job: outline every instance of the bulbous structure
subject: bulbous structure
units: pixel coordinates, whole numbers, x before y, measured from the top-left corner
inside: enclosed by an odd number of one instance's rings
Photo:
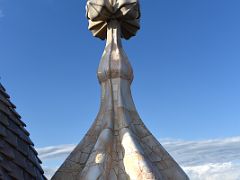
[[[130,88],[133,78],[133,70],[122,47],[121,38],[129,38],[134,35],[139,28],[139,5],[137,0],[89,0],[87,4],[87,16],[89,20],[89,28],[93,33],[93,35],[102,39],[107,38],[106,46],[97,73],[102,92],[100,109],[96,119],[88,132],[80,143],[69,156],[53,177],[52,180],[148,180],[188,180],[187,176],[177,163],[173,159],[161,145],[146,127],[138,114],[133,101]]]

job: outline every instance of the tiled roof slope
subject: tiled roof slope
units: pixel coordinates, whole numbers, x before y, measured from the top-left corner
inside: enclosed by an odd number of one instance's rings
[[[40,165],[41,163],[37,156],[38,154],[34,148],[34,143],[29,139],[29,134],[25,128],[25,123],[21,121],[21,117],[15,110],[16,106],[10,102],[10,98],[6,91],[4,87],[0,83],[0,179],[6,180],[10,180],[14,179],[19,180],[44,180],[46,179],[43,174],[44,173]]]

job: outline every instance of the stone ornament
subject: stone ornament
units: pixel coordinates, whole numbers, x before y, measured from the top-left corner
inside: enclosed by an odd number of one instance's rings
[[[121,37],[127,39],[128,39],[136,34],[136,33],[140,27],[139,20],[140,17],[139,4],[137,0],[90,0],[88,1],[87,2],[86,11],[87,11],[86,15],[88,19],[89,23],[89,30],[92,31],[93,35],[103,40],[106,39],[107,35],[107,26],[108,22],[112,20],[116,20],[119,22],[121,29]]]
[[[99,112],[93,124],[81,142],[73,151],[58,170],[52,179],[55,180],[188,180],[188,177],[180,167],[145,126],[138,114],[133,101],[130,88],[133,78],[133,71],[127,56],[122,48],[121,38],[127,39],[134,35],[139,27],[139,5],[137,0],[89,0],[87,3],[87,16],[89,20],[89,28],[93,33],[93,35],[102,39],[107,39],[106,46],[97,73],[101,88],[101,104]]]

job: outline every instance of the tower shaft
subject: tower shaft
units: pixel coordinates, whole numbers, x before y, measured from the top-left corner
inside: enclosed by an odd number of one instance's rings
[[[123,49],[121,42],[121,38],[127,39],[134,35],[139,28],[139,6],[137,0],[116,0],[112,1],[104,0],[89,0],[87,7],[87,16],[89,19],[89,28],[93,33],[93,35],[102,39],[107,39],[106,45],[99,66],[97,74],[101,87],[101,104],[99,112],[93,124],[80,143],[69,156],[53,177],[52,180],[148,180],[188,180],[187,176],[180,167],[161,145],[146,127],[138,114],[133,101],[130,88],[133,78],[133,70]]]

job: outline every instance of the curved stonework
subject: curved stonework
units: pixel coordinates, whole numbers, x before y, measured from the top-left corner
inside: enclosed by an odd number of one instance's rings
[[[26,125],[22,122],[21,117],[15,110],[15,105],[11,103],[10,97],[6,92],[4,87],[0,83],[0,179],[7,180],[45,180],[41,166],[40,167],[41,162],[38,158],[37,153],[33,146],[33,144],[29,137],[29,134],[25,128]]]
[[[140,15],[139,5],[138,0],[88,0],[87,3],[86,10],[87,8],[87,13],[86,15],[89,21],[89,30],[92,31],[93,35],[103,40],[106,39],[107,35],[107,23],[113,19],[117,19],[121,27],[121,37],[128,39],[133,36],[135,36],[136,33],[140,27],[139,21]]]
[[[122,31],[121,18],[116,18],[105,22],[107,27],[107,42],[98,70],[98,78],[101,85],[101,89],[102,93],[100,110],[92,126],[78,146],[73,151],[54,175],[52,180],[148,180],[188,180],[187,176],[180,167],[167,152],[145,126],[143,122],[140,118],[135,107],[131,94],[130,86],[133,79],[133,70],[123,49],[121,43]],[[129,2],[133,2],[138,4],[137,0],[117,0],[113,1],[103,0],[100,9],[105,6],[111,9],[111,2],[122,2],[122,8],[125,9],[124,5]],[[93,15],[97,17],[99,10]],[[88,5],[92,0],[88,1]]]

